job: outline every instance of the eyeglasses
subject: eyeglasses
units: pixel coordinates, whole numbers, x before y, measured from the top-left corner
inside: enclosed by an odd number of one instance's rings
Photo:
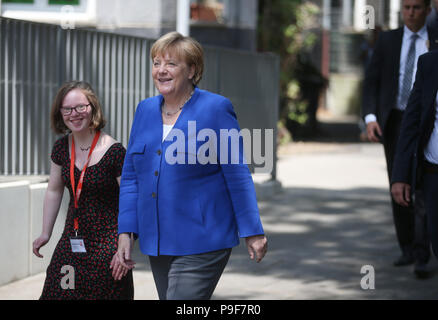
[[[74,109],[77,113],[82,113],[86,112],[87,108],[90,104],[86,104],[88,105],[78,105],[74,107],[68,108],[70,107],[61,107],[60,109],[62,114],[65,115],[70,115]]]

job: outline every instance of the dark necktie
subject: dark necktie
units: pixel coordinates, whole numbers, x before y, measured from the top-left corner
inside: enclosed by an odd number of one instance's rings
[[[404,76],[402,84],[401,99],[401,104],[400,106],[403,111],[406,108],[411,88],[412,84],[413,73],[416,57],[416,40],[420,37],[416,34],[411,35],[411,41],[406,61],[405,65]]]

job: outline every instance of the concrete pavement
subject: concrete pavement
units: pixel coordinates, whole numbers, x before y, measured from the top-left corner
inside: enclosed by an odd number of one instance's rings
[[[417,280],[412,273],[412,266],[396,268],[391,263],[399,254],[392,220],[383,150],[380,145],[355,143],[294,143],[279,149],[278,178],[284,188],[269,200],[259,202],[263,223],[269,242],[269,252],[261,264],[250,261],[243,243],[233,250],[230,260],[214,294],[213,299],[417,299],[438,299],[438,265],[434,258],[431,264],[433,277],[426,280]],[[41,274],[0,287],[0,299],[37,299],[41,292],[45,274]],[[138,264],[134,272],[135,290],[135,299],[158,299],[148,261],[137,249],[134,256]],[[370,284],[372,274],[368,272],[361,274],[361,268],[368,265],[374,269],[374,289],[365,290],[361,288],[361,279],[366,276],[363,283]]]

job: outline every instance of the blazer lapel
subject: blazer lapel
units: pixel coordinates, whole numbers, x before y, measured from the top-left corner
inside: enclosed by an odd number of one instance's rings
[[[426,68],[431,68],[431,73],[427,73],[433,76],[428,78],[427,79],[428,81],[424,83],[425,93],[423,97],[422,105],[423,111],[422,113],[420,126],[422,132],[420,139],[420,150],[424,149],[433,131],[436,115],[436,98],[438,86],[438,63],[436,63],[431,66],[426,66]]]
[[[396,102],[396,98],[398,94],[399,86],[399,79],[400,63],[401,53],[403,38],[404,31],[403,27],[398,29],[397,29],[393,37],[390,39],[391,43],[389,47],[389,51],[386,53],[390,56],[393,55],[393,68],[392,73],[393,77],[392,84],[392,96],[394,100],[393,104],[397,103]]]
[[[396,62],[396,68],[398,72],[400,65],[400,61],[402,45],[404,32],[404,28],[399,28],[397,31],[396,35],[393,39],[394,43],[393,41],[392,49],[393,47],[396,54],[394,57]]]
[[[158,97],[157,95],[157,101],[153,112],[155,112],[150,116],[153,120],[153,122],[149,125],[154,126],[152,130],[149,131],[153,133],[154,134],[159,134],[159,137],[154,137],[154,139],[160,138],[159,139],[161,140],[158,141],[162,141],[163,133],[163,125],[161,108],[163,100],[163,96],[159,95]]]
[[[431,73],[434,77],[433,81],[431,81],[424,83],[425,97],[423,102],[426,109],[426,114],[431,116],[431,112],[435,105],[436,95],[438,87],[438,63],[429,66],[428,65],[426,69],[432,68],[433,70]],[[428,35],[428,45],[427,45],[429,52],[438,49],[438,35],[435,30],[428,27],[427,29]],[[432,118],[435,119],[435,117]]]
[[[428,108],[432,106],[435,107],[436,93],[437,95],[438,85],[438,63],[436,63],[431,66],[427,66],[429,67],[433,69],[433,70],[430,74],[434,75],[433,76],[433,80],[429,82],[424,85],[427,91],[427,99],[425,104]]]

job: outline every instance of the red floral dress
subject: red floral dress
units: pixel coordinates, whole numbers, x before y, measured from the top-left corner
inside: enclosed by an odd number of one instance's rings
[[[87,253],[73,253],[71,248],[70,237],[74,235],[73,213],[74,205],[70,177],[70,162],[68,136],[66,135],[55,142],[51,156],[52,161],[62,167],[62,178],[70,194],[70,201],[63,234],[57,245],[47,270],[46,278],[42,294],[40,299],[133,299],[134,294],[132,272],[131,270],[121,281],[116,281],[112,278],[110,264],[113,256],[117,250],[117,227],[119,196],[119,187],[116,178],[121,176],[123,163],[126,150],[120,142],[113,144],[98,163],[87,168],[84,178],[83,187],[79,202],[78,216],[79,220],[79,236],[83,237]],[[78,182],[81,170],[75,167],[75,184]],[[64,278],[71,277],[71,269],[74,273],[74,284]],[[64,266],[71,266],[67,269],[61,270]]]

